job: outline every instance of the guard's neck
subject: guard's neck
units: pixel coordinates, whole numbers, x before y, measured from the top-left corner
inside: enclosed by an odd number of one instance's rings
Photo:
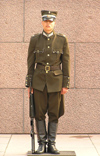
[[[43,30],[43,35],[47,37],[51,37],[54,33],[53,31],[49,33],[47,33],[44,31]]]

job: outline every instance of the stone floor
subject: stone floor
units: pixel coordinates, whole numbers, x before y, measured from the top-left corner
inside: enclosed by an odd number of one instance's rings
[[[75,151],[76,155],[77,156],[100,156],[100,134],[96,135],[98,134],[85,135],[81,134],[80,135],[76,135],[72,134],[74,135],[57,135],[56,143],[56,147],[61,151]],[[24,135],[6,134],[0,134],[0,156],[27,156],[27,152],[31,150],[31,139],[30,135]],[[36,146],[36,150],[38,145],[37,142],[37,137],[35,137]]]

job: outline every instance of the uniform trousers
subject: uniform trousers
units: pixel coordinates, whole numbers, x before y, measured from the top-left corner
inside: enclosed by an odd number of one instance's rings
[[[59,112],[61,97],[61,92],[56,92],[48,93],[47,88],[47,87],[46,85],[43,91],[41,91],[34,89],[34,94],[35,110],[35,119],[38,120],[45,120],[46,116],[46,112],[47,113],[49,118],[49,122],[56,122],[57,124],[59,116]]]

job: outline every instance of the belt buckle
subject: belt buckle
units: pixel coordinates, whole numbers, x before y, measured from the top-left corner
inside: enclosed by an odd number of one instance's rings
[[[50,70],[50,66],[48,65],[46,65],[45,68],[46,73],[48,73]]]

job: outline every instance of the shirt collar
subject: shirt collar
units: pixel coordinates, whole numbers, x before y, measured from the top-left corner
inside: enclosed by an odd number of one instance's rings
[[[49,37],[53,36],[54,32],[52,31],[51,33],[47,34],[47,33],[43,31],[43,35],[47,37]]]

